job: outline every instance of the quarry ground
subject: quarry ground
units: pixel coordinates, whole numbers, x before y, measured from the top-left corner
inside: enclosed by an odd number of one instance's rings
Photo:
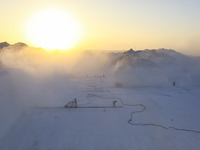
[[[200,147],[200,98],[200,89],[194,87],[190,88],[176,87],[144,87],[124,88],[106,87],[104,78],[74,78],[73,80],[78,86],[73,91],[69,97],[77,98],[78,104],[78,108],[64,108],[64,104],[73,99],[66,98],[66,102],[59,106],[40,106],[28,108],[22,112],[0,140],[0,149],[5,150],[95,150],[130,150],[134,149],[145,150],[198,150]],[[117,101],[116,106],[122,106],[119,108],[113,108],[112,104],[115,99]],[[102,106],[102,108],[92,108],[96,106]],[[110,108],[104,108],[110,106]]]

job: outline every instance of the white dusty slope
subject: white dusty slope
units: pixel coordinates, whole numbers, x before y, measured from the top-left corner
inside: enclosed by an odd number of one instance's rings
[[[194,58],[183,55],[172,50],[164,50],[166,49],[137,51],[130,50],[123,53],[97,53],[87,52],[74,54],[58,52],[54,52],[48,53],[40,49],[31,48],[23,44],[18,44],[8,46],[1,49],[0,58],[0,149],[5,150],[70,150],[74,149],[89,150],[97,149],[98,150],[120,149],[161,150],[198,150],[200,146],[200,99],[200,61],[198,57]],[[78,108],[63,108],[66,103],[74,99],[75,97],[78,101]],[[110,107],[116,99],[118,108],[91,108],[94,107]],[[120,84],[124,87],[118,88],[114,87],[116,83]],[[172,86],[174,81],[176,86]]]
[[[174,87],[157,88],[155,87],[131,88],[106,88],[102,86],[107,79],[85,78],[77,78],[73,81],[76,81],[77,87],[72,94],[65,98],[66,102],[72,99],[68,97],[76,97],[78,101],[78,107],[89,106],[112,106],[112,101],[117,100],[117,106],[123,106],[123,108],[104,108],[89,108],[58,108],[54,107],[46,108],[32,108],[25,110],[13,124],[1,139],[0,144],[1,149],[17,150],[28,149],[54,150],[83,149],[87,150],[90,149],[131,149],[158,150],[162,149],[171,150],[187,150],[191,149],[195,150],[199,149],[200,145],[199,141],[200,139],[200,116],[198,115],[200,112],[200,102],[198,93],[200,89],[186,89]],[[175,128],[165,129],[169,127],[173,127]],[[145,106],[145,110],[143,111],[143,106]],[[63,100],[63,106],[65,103]]]

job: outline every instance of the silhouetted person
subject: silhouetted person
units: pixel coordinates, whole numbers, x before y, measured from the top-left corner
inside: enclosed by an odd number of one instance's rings
[[[175,86],[175,82],[173,82],[173,86]]]
[[[75,108],[77,108],[77,101],[76,97],[74,101],[75,105]]]
[[[113,101],[113,107],[115,107],[115,103],[118,101]]]

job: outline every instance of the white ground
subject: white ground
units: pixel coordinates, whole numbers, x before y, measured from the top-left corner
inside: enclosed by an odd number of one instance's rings
[[[193,150],[200,150],[200,103],[200,89],[196,88],[187,89],[175,87],[163,87],[119,88],[104,87],[105,79],[85,78],[74,79],[78,87],[68,96],[77,98],[79,107],[94,106],[112,106],[112,101],[117,100],[116,106],[123,106],[123,108],[95,108],[71,108],[67,109],[63,108],[30,108],[23,112],[2,137],[0,140],[0,149],[3,150],[111,150],[115,149],[122,150]],[[177,129],[166,129],[162,127],[173,127]],[[128,123],[131,118],[131,112],[139,112],[132,114],[132,120]],[[120,98],[124,104],[128,104],[132,106],[122,105]],[[66,103],[71,99],[66,98]],[[141,103],[143,105],[134,106]],[[142,111],[145,105],[145,109],[142,113]],[[139,125],[132,125],[130,123]]]

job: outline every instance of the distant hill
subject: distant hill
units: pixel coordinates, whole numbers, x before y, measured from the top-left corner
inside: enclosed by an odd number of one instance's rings
[[[28,46],[27,44],[20,42],[14,43],[16,44],[10,45],[10,44],[6,42],[2,42],[1,44],[0,42],[0,50],[6,47],[9,48],[11,48],[17,50],[22,48]]]
[[[10,44],[6,42],[2,42],[1,44],[0,42],[0,49],[2,49],[2,48],[10,46]]]
[[[135,85],[137,86],[141,85],[145,86],[152,85],[156,86],[163,85],[171,84],[175,81],[178,86],[191,85],[200,85],[200,80],[199,76],[200,72],[199,62],[197,58],[195,59],[170,49],[148,49],[136,51],[132,49],[126,51],[121,55],[113,59],[112,64],[117,77],[117,81],[125,85],[131,86]]]
[[[14,44],[11,46],[20,47],[29,46],[27,44],[20,42]]]

